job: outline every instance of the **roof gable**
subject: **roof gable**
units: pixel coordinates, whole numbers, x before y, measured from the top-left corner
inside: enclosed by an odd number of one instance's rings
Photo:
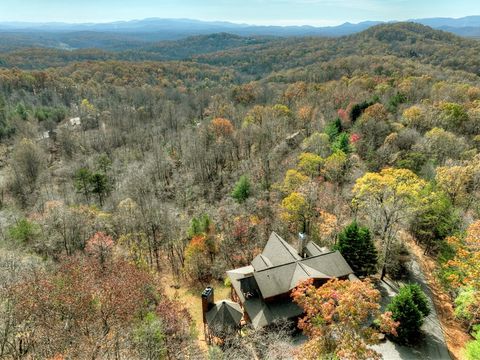
[[[255,270],[255,271],[259,271],[273,266],[272,262],[266,256],[262,254],[259,254],[253,259],[251,263]]]
[[[296,262],[266,269],[261,271],[254,272],[254,276],[263,299],[286,293],[293,289],[301,282],[311,278],[318,279],[328,279],[332,277],[305,264],[301,261],[296,261]]]
[[[313,241],[309,241],[304,248],[304,251],[307,257],[311,257],[320,255],[326,253],[331,252],[325,247],[321,247],[314,242]]]
[[[276,266],[293,262],[301,259],[296,250],[276,233],[272,232],[266,245],[262,253],[264,257],[268,258],[273,266]]]
[[[302,264],[303,264],[312,268],[331,277],[343,277],[353,273],[353,271],[339,251],[335,251],[308,258],[302,260]]]

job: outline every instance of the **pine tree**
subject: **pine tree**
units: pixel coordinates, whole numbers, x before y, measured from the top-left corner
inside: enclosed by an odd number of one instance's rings
[[[237,202],[242,203],[249,197],[250,193],[250,183],[248,179],[245,175],[243,175],[236,184],[234,189],[231,195]]]
[[[337,248],[352,268],[355,273],[360,276],[365,276],[370,275],[376,272],[377,260],[377,252],[368,228],[359,226],[355,221],[343,229],[343,230],[339,235],[339,241]]]
[[[97,172],[92,174],[90,178],[91,188],[91,192],[97,195],[99,199],[100,205],[103,206],[103,204],[104,196],[109,192],[110,188],[107,176],[105,174],[99,173],[98,174]]]

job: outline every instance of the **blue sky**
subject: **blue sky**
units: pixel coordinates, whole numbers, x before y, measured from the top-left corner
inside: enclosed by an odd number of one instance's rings
[[[106,22],[120,20],[142,19],[149,17],[172,18],[188,18],[204,20],[219,20],[257,24],[291,25],[289,24],[334,25],[347,21],[356,22],[367,20],[404,20],[414,18],[439,17],[458,17],[480,14],[480,0],[239,0],[90,0],[0,0],[0,21],[29,21],[40,22],[51,21],[74,22]]]

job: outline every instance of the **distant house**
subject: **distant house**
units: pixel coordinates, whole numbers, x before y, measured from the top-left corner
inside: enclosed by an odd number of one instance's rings
[[[81,126],[81,121],[80,117],[69,118],[69,123],[71,127],[77,127]]]
[[[49,139],[50,137],[50,132],[48,131],[43,131],[37,138],[38,141],[45,140],[45,139]]]
[[[309,242],[301,249],[300,253],[273,231],[262,253],[255,257],[249,266],[227,271],[232,284],[231,293],[232,300],[239,303],[244,311],[244,319],[252,324],[253,328],[259,328],[270,324],[277,319],[291,319],[302,315],[302,309],[291,300],[290,293],[299,283],[308,279],[314,279],[314,283],[319,286],[333,278],[346,279],[356,279],[351,268],[339,252],[320,247],[313,242]]]

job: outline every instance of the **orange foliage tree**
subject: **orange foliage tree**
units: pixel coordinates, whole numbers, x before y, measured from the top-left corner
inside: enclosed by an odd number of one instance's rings
[[[232,135],[234,131],[234,127],[230,120],[222,118],[216,118],[211,121],[211,126],[213,131],[217,137],[227,137]]]
[[[296,287],[292,292],[293,300],[305,311],[305,316],[300,320],[298,325],[310,339],[302,349],[301,359],[335,358],[356,360],[365,359],[380,359],[381,355],[368,346],[378,342],[379,334],[377,330],[369,324],[370,319],[377,319],[377,324],[382,332],[396,335],[396,329],[399,324],[391,319],[391,313],[380,314],[380,294],[370,281],[353,281],[333,279],[322,286],[317,288],[310,279]]]

